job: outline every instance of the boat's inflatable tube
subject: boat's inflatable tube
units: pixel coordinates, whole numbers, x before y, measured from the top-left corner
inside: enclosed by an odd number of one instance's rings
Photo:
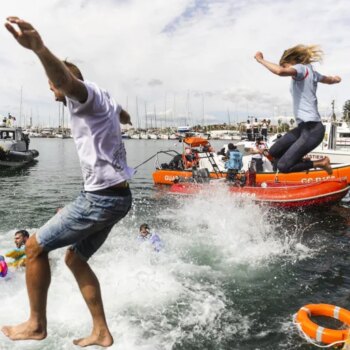
[[[329,344],[341,341],[345,341],[348,337],[349,333],[349,329],[339,330],[331,329],[322,327],[311,321],[310,316],[326,316],[334,318],[350,326],[350,311],[344,309],[337,306],[326,304],[308,304],[300,309],[296,315],[296,321],[299,326],[304,333],[312,339],[322,343]]]
[[[21,152],[15,151],[11,151],[7,153],[7,158],[13,161],[19,162],[22,161],[30,161],[37,157],[38,157],[39,153],[37,150],[27,150],[29,151]]]

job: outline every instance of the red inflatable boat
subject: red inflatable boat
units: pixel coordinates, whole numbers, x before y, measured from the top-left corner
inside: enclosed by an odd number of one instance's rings
[[[306,207],[319,205],[332,204],[341,200],[347,193],[349,189],[346,177],[339,179],[334,179],[326,180],[304,184],[287,182],[267,182],[257,183],[256,186],[245,186],[241,187],[225,182],[218,182],[218,180],[213,180],[208,183],[204,183],[182,182],[174,184],[170,187],[170,192],[182,194],[196,194],[201,192],[205,193],[206,191],[210,193],[224,186],[233,195],[239,197],[249,198],[256,202],[266,203],[272,206],[285,208]]]

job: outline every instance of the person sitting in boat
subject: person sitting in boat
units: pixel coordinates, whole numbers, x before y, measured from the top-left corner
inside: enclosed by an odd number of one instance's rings
[[[258,137],[255,144],[255,148],[252,149],[251,152],[253,154],[252,159],[253,163],[254,161],[255,163],[256,172],[261,173],[259,172],[263,172],[263,155],[266,149],[266,145],[262,137]]]
[[[225,147],[224,147],[220,149],[221,150],[217,152],[217,155],[220,155],[225,157],[226,156]]]
[[[162,169],[182,170],[183,170],[183,164],[182,155],[180,154],[178,154],[173,157],[173,159],[168,163],[170,164],[163,163],[162,165]]]
[[[14,238],[14,242],[17,248],[5,254],[5,256],[13,259],[13,261],[9,263],[9,266],[18,267],[24,267],[26,263],[25,244],[29,237],[29,235],[28,231],[24,230],[20,230],[15,233]]]
[[[163,248],[163,244],[158,234],[151,232],[148,224],[145,223],[140,226],[138,240],[142,242],[148,241],[153,247],[156,252],[158,252]]]
[[[228,150],[226,154],[226,158],[228,159],[225,164],[225,168],[227,168],[227,180],[229,181],[233,181],[237,178],[237,174],[241,169],[243,165],[242,157],[243,159],[243,157],[241,153],[234,144],[230,143],[228,145]]]
[[[338,76],[325,76],[316,71],[311,64],[313,62],[318,62],[322,59],[323,51],[316,45],[306,46],[301,44],[285,50],[278,65],[265,60],[262,52],[257,52],[254,57],[261,64],[274,74],[281,76],[289,76],[292,78],[291,83],[291,91],[293,99],[294,111],[294,115],[297,123],[297,127],[293,128],[280,139],[270,148],[269,153],[275,159],[277,168],[281,172],[285,173],[301,171],[305,171],[309,169],[318,167],[323,169],[330,175],[332,170],[328,156],[318,161],[304,160],[303,157],[318,146],[322,142],[325,132],[317,106],[317,99],[316,95],[317,83],[332,84],[338,84],[342,79]]]
[[[183,157],[183,161],[184,167],[185,169],[192,168],[192,167],[197,165],[198,161],[198,157],[195,151],[189,147],[186,147],[185,150]]]

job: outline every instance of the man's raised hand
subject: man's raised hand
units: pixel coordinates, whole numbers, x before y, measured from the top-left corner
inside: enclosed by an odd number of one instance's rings
[[[14,37],[20,45],[35,52],[39,52],[43,47],[44,49],[44,44],[39,34],[31,24],[17,17],[11,17],[13,16],[7,18],[7,22],[4,24],[7,29]],[[15,25],[20,29],[16,31]]]

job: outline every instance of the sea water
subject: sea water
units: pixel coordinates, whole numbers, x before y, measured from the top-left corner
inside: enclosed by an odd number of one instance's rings
[[[349,210],[344,203],[321,211],[281,211],[254,204],[248,199],[234,199],[221,187],[196,196],[171,195],[166,188],[153,185],[151,175],[155,165],[153,159],[140,167],[131,183],[134,200],[131,212],[114,227],[107,241],[89,261],[100,280],[107,319],[115,341],[111,349],[126,350],[175,350],[290,349],[311,349],[298,334],[293,324],[293,314],[306,303],[331,303],[350,309],[349,286]],[[35,139],[30,146],[40,151],[40,157],[34,165],[19,171],[2,173],[0,179],[1,198],[0,215],[0,255],[12,249],[15,230],[24,228],[33,233],[53,215],[56,209],[74,199],[83,186],[73,140]],[[52,279],[48,299],[48,338],[42,341],[12,342],[0,334],[0,349],[49,350],[73,349],[72,339],[88,335],[91,329],[91,319],[74,279],[64,263],[64,248],[50,253]],[[28,301],[23,270],[10,270],[8,276],[0,280],[0,324],[16,324],[28,318]],[[129,165],[136,166],[160,150],[174,149],[181,153],[181,144],[173,141],[125,140]],[[137,240],[138,228],[145,221],[161,238],[165,246],[160,253],[155,252],[150,245]],[[215,146],[219,150],[222,144],[216,141]]]

